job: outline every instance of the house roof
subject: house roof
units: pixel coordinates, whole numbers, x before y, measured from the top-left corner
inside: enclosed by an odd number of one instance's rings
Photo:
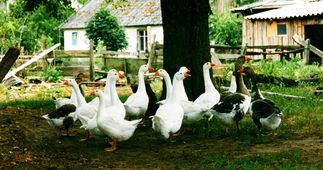
[[[116,16],[118,19],[121,25],[126,26],[132,26],[153,25],[161,25],[162,23],[160,0],[129,0],[125,3],[124,7],[114,9],[111,11],[112,15]]]
[[[61,29],[81,29],[86,27],[86,23],[89,21],[92,16],[94,16],[97,11],[99,11],[100,7],[103,5],[104,1],[105,0],[89,0],[86,4],[75,13],[68,18],[66,23],[65,23],[60,26]]]
[[[162,23],[161,11],[160,4],[159,0],[129,0],[121,4],[116,4],[105,6],[105,9],[110,10],[112,15],[117,16],[120,25],[125,26],[131,26],[154,25],[161,25]],[[104,3],[105,0],[91,0],[86,4],[82,8],[69,18],[67,22],[60,26],[61,29],[81,29],[86,27],[86,23],[91,19]]]
[[[243,12],[249,10],[266,10],[275,9],[288,5],[294,4],[298,2],[305,1],[303,0],[261,0],[250,4],[244,5],[243,6],[231,9],[231,12]]]
[[[319,1],[321,2],[305,2],[299,3],[292,5],[287,6],[277,9],[275,9],[255,14],[244,17],[246,19],[279,19],[296,18],[307,17],[321,15],[323,14],[323,1]]]

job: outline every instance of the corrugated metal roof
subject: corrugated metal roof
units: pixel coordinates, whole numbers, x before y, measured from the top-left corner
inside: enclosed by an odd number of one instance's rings
[[[261,0],[263,1],[258,1],[250,4],[244,5],[243,6],[231,9],[232,12],[241,12],[246,10],[259,9],[274,9],[282,7],[288,5],[295,4],[295,3],[303,1],[304,0]]]
[[[100,7],[104,2],[104,0],[90,0],[81,8],[74,14],[68,18],[67,22],[60,26],[61,29],[80,29],[85,28],[86,24],[89,20],[100,8]]]
[[[307,2],[299,3],[292,5],[291,5],[277,9],[267,11],[251,15],[245,17],[245,19],[279,19],[296,18],[321,15],[323,14],[323,2],[321,1],[319,2]]]
[[[118,20],[122,26],[130,26],[153,25],[162,25],[162,19],[161,15],[160,0],[128,0],[119,6],[115,5],[113,9],[114,10],[110,10],[112,15],[117,16]],[[89,21],[92,16],[94,16],[97,11],[99,11],[100,7],[104,2],[104,0],[91,0],[86,4],[77,12],[69,18],[67,22],[60,27],[62,29],[81,29],[86,27],[86,23]],[[105,8],[108,10],[113,7],[111,5]]]

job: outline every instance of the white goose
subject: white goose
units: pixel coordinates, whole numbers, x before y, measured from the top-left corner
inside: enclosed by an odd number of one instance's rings
[[[115,69],[111,69],[107,74],[106,83],[103,94],[104,98],[100,99],[104,101],[101,102],[98,96],[94,99],[97,100],[94,102],[98,102],[97,108],[99,108],[100,101],[102,104],[103,102],[104,107],[107,107],[111,105],[112,103],[120,107],[119,112],[114,112],[115,116],[121,119],[124,119],[125,117],[125,111],[120,100],[119,99],[117,93],[116,88],[111,87],[110,81],[111,81],[111,77],[116,71]],[[85,128],[84,129],[89,131],[91,135],[100,136],[104,135],[99,129],[97,123],[97,116],[95,115],[92,119],[88,119],[88,123],[84,125],[81,126],[81,128]],[[122,77],[125,75],[120,72],[118,72],[119,76]],[[113,95],[111,95],[111,88],[113,89]],[[92,103],[91,103],[92,105],[94,104]]]
[[[177,91],[179,91],[182,82],[186,77],[190,76],[188,72],[182,73],[183,72],[178,72],[174,74],[173,81],[173,87],[171,87],[171,85],[168,73],[164,70],[162,69],[155,73],[158,75],[158,74],[163,77],[166,83],[166,99],[164,104],[159,106],[154,116],[152,116],[152,128],[157,132],[161,133],[163,137],[167,139],[169,138],[172,143],[173,141],[173,134],[180,130],[182,123],[182,122],[184,115],[184,111],[180,103],[179,98]]]
[[[138,72],[138,79],[139,79],[138,83],[138,87],[137,91],[127,98],[127,99],[124,104],[126,111],[127,116],[131,118],[139,118],[143,117],[147,110],[149,101],[149,98],[147,94],[144,79],[144,73],[148,71],[152,71],[153,69],[153,67],[146,65],[141,65]]]
[[[82,125],[86,125],[90,119],[91,119],[95,116],[97,112],[97,108],[94,106],[87,103],[78,86],[75,80],[73,79],[69,79],[71,80],[67,80],[67,84],[71,86],[73,86],[72,87],[76,94],[77,102],[76,111],[73,113],[75,113],[74,118],[75,120],[78,119],[80,120]],[[88,136],[84,139],[81,141],[89,139],[89,133]]]
[[[183,81],[180,81],[178,86],[179,86],[178,90],[176,92],[179,99],[181,105],[184,111],[184,115],[183,124],[190,125],[193,123],[197,122],[205,118],[205,116],[208,117],[209,121],[211,119],[213,115],[212,114],[208,114],[208,109],[205,105],[201,105],[188,100],[187,94],[186,94],[184,85]],[[186,74],[190,72],[185,66],[184,66],[180,68],[179,72],[183,74]]]
[[[210,73],[209,71],[212,67],[216,65],[210,62],[206,62],[203,66],[203,73],[205,89],[205,92],[198,97],[194,102],[194,104],[197,104],[208,109],[209,109],[217,103],[219,102],[220,98],[220,94],[216,88],[214,86],[210,77]]]
[[[125,115],[125,111],[124,107],[119,98],[114,98],[117,96],[116,87],[116,80],[120,77],[117,71],[113,69],[108,72],[111,74],[110,85],[111,99],[111,103],[109,106],[105,106],[105,102],[104,96],[102,92],[98,90],[94,93],[100,98],[99,110],[97,116],[97,125],[101,132],[112,139],[111,147],[105,149],[105,151],[109,151],[109,152],[113,151],[117,149],[117,142],[128,140],[131,136],[132,137],[137,126],[140,123],[141,119],[137,120],[129,121],[125,120],[121,115]]]

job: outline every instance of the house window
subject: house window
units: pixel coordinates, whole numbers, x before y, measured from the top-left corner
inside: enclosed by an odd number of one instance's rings
[[[277,34],[280,35],[286,35],[287,33],[287,31],[286,24],[277,24]]]
[[[147,48],[147,38],[148,40],[147,35],[147,31],[145,30],[139,30],[137,31],[138,39],[138,51],[143,52],[145,52]]]
[[[75,45],[73,46],[77,45],[77,32],[72,32],[72,45]]]

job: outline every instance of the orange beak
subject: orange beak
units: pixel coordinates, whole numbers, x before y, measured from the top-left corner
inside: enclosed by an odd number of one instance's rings
[[[95,90],[94,90],[88,95],[91,96],[95,96]]]
[[[120,78],[124,78],[125,76],[124,77],[124,72],[122,71],[118,71],[118,77]]]
[[[211,67],[215,67],[217,65],[215,63],[211,63]]]
[[[190,70],[187,70],[184,75],[186,77],[190,77],[191,75],[190,74]]]
[[[68,81],[66,80],[62,83],[65,85],[69,85]]]
[[[158,71],[154,73],[154,76],[157,76],[155,77],[159,76],[159,72]]]
[[[148,71],[153,71],[155,69],[151,66],[148,66]]]
[[[245,56],[245,61],[249,61],[254,59],[253,58],[249,56]]]

